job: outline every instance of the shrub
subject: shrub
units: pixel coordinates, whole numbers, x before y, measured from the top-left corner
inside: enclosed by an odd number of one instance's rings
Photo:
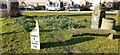
[[[54,15],[48,15],[44,16],[25,16],[17,18],[14,19],[16,19],[16,23],[18,23],[21,27],[22,25],[23,30],[26,31],[30,31],[35,27],[35,23],[34,19],[38,19],[39,20],[39,24],[41,29],[47,29],[51,30],[56,29],[64,29],[77,28],[83,28],[87,27],[87,21],[88,23],[87,19],[84,19],[80,21],[74,21],[74,20],[69,18],[65,16],[57,15],[58,16]]]
[[[38,20],[42,21],[40,22],[43,23],[50,29],[63,29],[76,28],[83,28],[81,27],[86,26],[81,22],[85,22],[84,21],[75,21],[65,16],[47,16]],[[85,20],[86,23],[88,21]]]
[[[34,28],[32,27],[35,27],[35,21],[32,19],[27,18],[23,17],[18,17],[20,18],[16,18],[15,21],[19,26],[20,24],[21,29],[25,31],[30,31]]]

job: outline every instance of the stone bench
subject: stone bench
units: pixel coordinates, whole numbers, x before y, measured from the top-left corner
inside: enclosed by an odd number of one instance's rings
[[[94,33],[99,34],[97,33],[102,34],[109,34],[108,38],[111,39],[113,39],[113,34],[117,33],[116,32],[115,30],[110,30],[98,29],[69,29],[73,34],[74,35],[76,33]]]

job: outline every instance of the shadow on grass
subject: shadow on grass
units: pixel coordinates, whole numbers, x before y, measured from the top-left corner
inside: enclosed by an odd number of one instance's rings
[[[118,33],[120,30],[120,25],[116,26],[114,28]]]
[[[34,16],[22,15],[26,18],[31,18],[29,19],[33,18],[37,18],[39,16],[34,15]]]
[[[114,35],[114,39],[120,39],[120,35]]]
[[[38,18],[48,17],[52,17],[57,16],[55,15],[48,15],[40,16],[34,15],[32,16],[24,15],[20,17],[31,18],[36,18],[40,17]],[[85,13],[83,14],[69,14],[61,15],[56,15],[58,16],[91,16],[91,13]]]
[[[58,42],[53,42],[41,43],[41,49],[54,47],[63,46],[71,45],[81,43],[87,41],[93,40],[95,38],[91,37],[85,37],[81,38],[75,38],[68,40],[67,40],[63,42],[64,41]]]
[[[73,35],[73,37],[82,36],[87,36],[85,35],[94,36],[99,36],[108,37],[110,35],[108,34],[95,34],[91,33],[93,34],[89,33],[82,33],[84,34],[79,34]],[[114,35],[114,37],[113,35],[114,39],[119,39],[120,37],[120,35]]]
[[[13,32],[15,31],[11,32],[2,33],[2,35],[8,34],[19,33],[17,32]]]
[[[63,15],[66,16],[91,16],[91,13],[87,13],[89,14],[75,14]]]
[[[53,30],[41,30],[38,32],[51,32]]]
[[[82,36],[87,36],[85,35],[94,36],[108,36],[108,34],[97,34],[91,33],[93,34],[89,33],[82,33],[84,34],[79,34],[73,35],[73,37]]]
[[[106,14],[109,15],[115,15],[117,14],[111,13]]]
[[[41,30],[43,29],[39,30],[39,32],[49,32],[58,30],[59,29],[54,29],[48,30],[50,29],[46,30]]]
[[[115,25],[114,30],[116,30],[118,32],[120,32],[120,25],[116,26]],[[114,35],[115,37],[113,38],[117,39],[120,39],[120,34],[118,35]]]

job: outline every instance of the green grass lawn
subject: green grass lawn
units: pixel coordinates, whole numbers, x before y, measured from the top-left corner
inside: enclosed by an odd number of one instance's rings
[[[119,27],[120,23],[120,18],[113,14],[108,14],[107,17],[111,17],[116,19],[116,27],[118,32],[119,33],[115,34],[115,38],[113,40],[107,39],[106,40],[107,35],[101,34],[100,36],[100,34],[78,35],[74,37],[72,37],[71,33],[67,30],[57,30],[47,31],[43,30],[45,31],[40,31],[40,36],[41,48],[42,49],[38,50],[31,49],[30,44],[30,32],[25,31],[25,32],[21,30],[20,25],[14,25],[16,24],[14,19],[11,18],[7,19],[3,19],[0,23],[2,23],[2,40],[1,38],[2,42],[2,53],[68,53],[70,49],[74,50],[80,53],[118,53],[118,41],[120,37],[120,31]],[[78,20],[86,19],[90,21],[91,21],[91,13],[57,13],[51,12],[53,13],[49,12],[26,12],[22,14],[26,15],[30,15],[28,16],[35,15],[39,16],[48,15],[63,15],[68,17],[74,20],[80,21]],[[60,35],[61,37],[56,38],[52,37],[55,35],[56,37],[56,35]]]

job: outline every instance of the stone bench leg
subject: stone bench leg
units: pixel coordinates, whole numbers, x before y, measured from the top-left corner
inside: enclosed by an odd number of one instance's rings
[[[113,39],[113,34],[111,33],[109,33],[108,39]]]

